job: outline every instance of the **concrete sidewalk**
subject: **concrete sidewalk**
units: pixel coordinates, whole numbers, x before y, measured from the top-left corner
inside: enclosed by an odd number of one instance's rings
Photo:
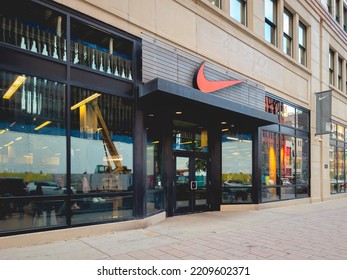
[[[71,240],[53,242],[48,244],[5,249],[0,250],[0,259],[7,260],[85,260],[120,259],[124,260],[135,259],[145,260],[150,259],[187,259],[192,260],[205,259],[212,260],[221,259],[254,260],[260,259],[269,260],[273,259],[278,260],[326,260],[347,260],[347,198],[341,198],[327,201],[308,204],[269,209],[238,212],[209,212],[172,217],[143,229],[136,229],[105,234],[97,236],[75,238]]]

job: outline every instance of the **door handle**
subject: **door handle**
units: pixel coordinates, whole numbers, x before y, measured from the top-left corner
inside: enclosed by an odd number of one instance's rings
[[[191,181],[190,188],[191,186],[191,190],[196,190],[197,188],[197,181]]]

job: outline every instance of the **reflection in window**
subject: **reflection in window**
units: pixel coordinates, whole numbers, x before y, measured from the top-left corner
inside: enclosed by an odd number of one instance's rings
[[[54,81],[10,72],[0,71],[0,82],[2,86],[0,92],[0,196],[8,197],[28,195],[38,197],[35,201],[29,202],[27,198],[14,207],[12,202],[4,202],[5,207],[0,207],[0,216],[3,220],[1,231],[12,230],[16,227],[20,229],[47,226],[54,226],[64,223],[63,219],[57,219],[56,215],[63,204],[63,200],[56,199],[55,203],[51,203],[47,197],[53,195],[59,196],[67,194],[66,177],[66,140],[65,117],[65,85]],[[42,197],[46,197],[45,202]]]
[[[329,161],[330,171],[330,184],[331,194],[341,193],[342,192],[346,192],[346,172],[345,168],[346,162],[346,156],[345,158],[347,148],[346,147],[346,141],[347,137],[345,133],[347,129],[343,126],[332,122],[332,130],[330,136],[330,144],[331,142],[329,156],[330,163]]]
[[[1,96],[0,133],[0,160],[2,172],[14,173],[23,175],[27,173],[44,174],[65,174],[66,170],[65,159],[65,145],[66,141],[65,120],[65,85],[57,82],[30,76],[26,76],[8,72],[0,71],[2,87],[0,91]]]
[[[340,141],[344,141],[345,137],[344,134],[345,130],[343,126],[341,125],[337,125],[337,140]]]
[[[161,143],[158,132],[158,126],[150,121],[155,116],[151,116],[146,120],[147,130],[147,138],[146,157],[147,161],[146,170],[146,188],[147,192],[146,195],[147,215],[157,212],[160,210],[164,209],[164,189],[162,184],[161,169],[160,153],[161,149]]]
[[[308,197],[309,193],[309,143],[308,139],[299,138],[275,133],[263,130],[262,143],[262,202],[268,201],[290,199]]]
[[[296,170],[295,166],[296,150],[296,142],[294,137],[282,135],[281,148],[280,152],[281,158],[280,160],[281,164],[281,174],[280,172],[281,179],[280,184],[282,185],[281,190],[281,199],[286,199],[295,198],[295,186],[292,185],[295,184]],[[302,147],[302,143],[301,141],[297,143]]]
[[[74,200],[78,206],[72,218],[72,223],[85,223],[98,220],[113,219],[127,219],[133,217],[133,148],[132,125],[132,108],[131,101],[120,97],[84,89],[73,87],[71,95],[71,183],[77,194],[81,194],[83,198]],[[122,196],[114,196],[119,193],[123,193]]]
[[[285,104],[283,104],[282,109],[282,114],[281,123],[285,124],[286,125],[291,127],[295,127],[296,125],[295,114],[296,116],[295,109],[295,108],[289,105]]]
[[[296,127],[303,130],[308,131],[309,129],[309,116],[308,112],[303,111],[299,109],[296,109],[296,119],[297,123]]]
[[[82,65],[93,69],[94,70],[99,71],[124,78],[132,80],[132,43],[129,41],[111,34],[107,33],[76,20],[72,19],[71,22],[71,35],[72,39],[71,44],[71,62],[75,64]]]
[[[175,128],[173,131],[173,150],[192,151],[208,152],[208,138],[207,131],[196,124],[188,122],[178,122],[174,120],[174,124],[185,124],[183,125],[191,128],[189,129]]]
[[[281,103],[280,101],[275,99],[268,96],[265,96],[265,112],[267,112],[278,116],[278,117],[280,116],[281,108]]]
[[[252,203],[252,138],[250,134],[236,133],[232,133],[228,132],[222,136],[222,180],[223,184],[222,199],[222,203]]]
[[[49,9],[29,1],[24,1],[14,0],[9,2],[1,8],[0,16],[1,26],[0,41],[17,46],[23,49],[62,60],[66,60],[66,22],[65,17]]]
[[[71,126],[72,146],[71,159],[73,178],[73,183],[77,191],[85,193],[99,191],[127,191],[132,190],[132,176],[133,162],[132,158],[133,150],[132,125],[132,109],[131,102],[125,99],[115,96],[100,93],[80,88],[72,88],[71,116],[72,122]],[[88,186],[84,186],[82,177],[87,175],[88,182]]]
[[[268,188],[272,186],[280,185],[280,176],[279,143],[279,134],[272,132],[267,131],[263,131],[262,138],[261,170],[262,178],[261,177],[262,185],[262,201],[271,201],[280,199],[279,192],[279,188],[275,187]]]
[[[300,198],[304,197],[308,197],[309,193],[309,140],[307,139],[296,138],[296,156],[295,160],[296,164],[296,170],[293,182],[294,183],[296,184],[296,189],[297,197]]]
[[[236,20],[240,23],[244,25],[248,24],[247,23],[247,1],[245,0],[231,0],[230,3],[230,16]]]

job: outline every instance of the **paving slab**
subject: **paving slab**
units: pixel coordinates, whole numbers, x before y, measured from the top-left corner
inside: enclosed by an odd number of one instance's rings
[[[45,244],[0,250],[0,260],[23,260],[27,259],[38,260],[102,260],[107,259],[122,260],[147,260],[196,259],[227,260],[225,259],[253,260],[347,260],[347,198],[332,200],[307,204],[260,210],[251,210],[240,212],[208,212],[171,217],[159,223],[143,229],[137,229],[115,232],[94,236],[75,238],[70,240],[53,242]]]

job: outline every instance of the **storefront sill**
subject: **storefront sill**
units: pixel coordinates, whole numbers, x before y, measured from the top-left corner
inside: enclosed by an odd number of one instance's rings
[[[236,205],[221,205],[221,211],[242,211],[255,210],[259,210],[275,208],[289,206],[299,205],[312,203],[311,198],[303,198],[299,199],[295,199],[282,201],[273,202],[269,202],[261,204],[256,204]]]
[[[97,225],[93,225],[63,229],[41,232],[29,233],[11,236],[0,237],[0,250],[9,248],[22,247],[36,245],[46,244],[58,241],[101,235],[102,234],[135,229],[142,229],[147,227],[158,223],[166,219],[166,212],[162,212],[157,214],[143,219]]]

